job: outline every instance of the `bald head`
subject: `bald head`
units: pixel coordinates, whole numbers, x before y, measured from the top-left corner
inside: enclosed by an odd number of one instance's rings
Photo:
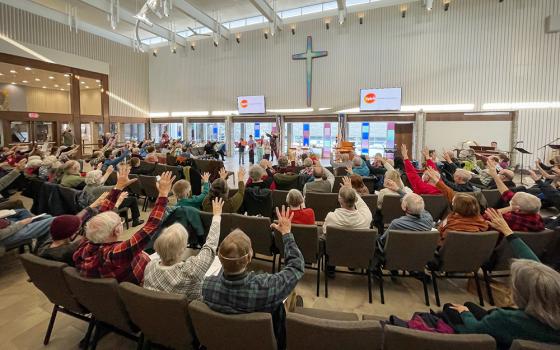
[[[322,167],[320,166],[315,166],[313,170],[313,176],[318,179],[322,178],[324,175],[324,171]]]
[[[218,255],[225,274],[232,275],[243,273],[246,269],[252,258],[253,253],[250,239],[241,229],[236,229],[229,234],[228,234],[220,245],[218,251]]]

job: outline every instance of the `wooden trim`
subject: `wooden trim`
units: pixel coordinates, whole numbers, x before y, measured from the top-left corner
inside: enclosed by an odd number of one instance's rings
[[[347,121],[350,122],[416,122],[416,114],[389,114],[387,115],[347,115]]]
[[[499,114],[493,114],[482,112],[479,114],[473,113],[469,113],[458,112],[454,113],[426,113],[426,121],[513,121],[514,117],[512,112],[504,112],[506,113],[496,112]]]
[[[102,116],[94,115],[80,115],[80,122],[83,123],[88,123],[92,122],[99,123],[103,123],[103,118]]]
[[[148,118],[152,124],[171,123],[183,123],[183,117],[167,117],[163,118]]]
[[[40,117],[36,119],[32,119],[27,115],[31,112],[2,111],[0,111],[0,120],[13,121],[54,121],[58,122],[63,121],[67,122],[72,120],[72,114],[52,113],[38,113]]]
[[[191,124],[198,123],[225,123],[225,117],[206,117],[204,118],[187,118],[187,123]]]
[[[27,66],[32,68],[51,71],[61,73],[71,73],[72,68],[70,67],[58,64],[46,62],[39,60],[32,59],[25,57],[17,56],[4,53],[0,53],[0,62],[2,62],[22,66]]]
[[[338,116],[334,115],[286,115],[288,116],[284,116],[284,123],[302,122],[306,123],[317,122],[338,122]]]
[[[142,123],[144,124],[149,122],[149,118],[147,117],[137,117],[117,116],[110,116],[109,118],[111,123]]]
[[[234,123],[249,122],[263,122],[267,123],[270,122],[274,123],[276,121],[276,117],[272,116],[233,116],[232,118],[232,122]]]

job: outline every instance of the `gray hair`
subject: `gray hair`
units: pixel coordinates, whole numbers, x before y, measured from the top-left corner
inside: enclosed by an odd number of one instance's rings
[[[403,197],[402,202],[403,209],[408,213],[412,215],[418,215],[423,212],[425,208],[425,204],[423,199],[420,195],[413,193],[409,193]]]
[[[249,172],[249,176],[252,180],[254,182],[261,181],[262,178],[265,173],[262,167],[257,165],[254,165],[250,167]]]
[[[188,233],[184,226],[180,223],[176,223],[164,229],[158,238],[154,241],[154,248],[164,265],[171,265],[179,261],[184,252],[187,247],[188,237]]]
[[[116,213],[112,211],[107,211],[94,216],[88,221],[86,225],[85,232],[86,238],[92,242],[97,244],[104,243],[107,239],[117,227],[121,224],[121,220],[120,216]]]
[[[302,194],[299,190],[295,189],[291,189],[288,193],[286,199],[287,204],[291,207],[298,207],[304,202],[304,198]]]
[[[353,188],[345,187],[341,187],[339,191],[338,199],[341,206],[347,208],[347,209],[352,208],[354,208],[355,204],[357,200],[357,196],[356,192]]]
[[[283,167],[287,167],[289,164],[288,158],[285,156],[280,156],[277,161],[278,161],[278,166]]]
[[[511,206],[516,208],[520,211],[524,213],[531,214],[535,214],[539,212],[541,208],[541,200],[537,197],[531,194],[524,192],[517,192],[512,198],[510,202]]]
[[[84,182],[85,180],[86,185],[101,185],[100,181],[103,175],[101,170],[92,170],[87,173]]]
[[[56,161],[57,163],[57,158],[58,157],[50,155],[52,156],[48,156],[43,159],[43,166],[51,167]]]
[[[467,182],[471,180],[472,178],[472,173],[464,169],[457,169],[454,174],[455,174],[459,177],[464,181]]]
[[[361,157],[356,156],[355,158],[354,156],[352,163],[353,161],[353,165],[357,167],[361,166],[362,162],[362,161]]]
[[[307,158],[303,161],[303,165],[306,167],[312,167],[313,165],[313,160],[311,158]]]
[[[555,330],[560,330],[560,289],[560,274],[551,268],[541,263],[532,260],[520,259],[512,261],[511,270],[512,292],[513,301],[516,305],[527,314]]]

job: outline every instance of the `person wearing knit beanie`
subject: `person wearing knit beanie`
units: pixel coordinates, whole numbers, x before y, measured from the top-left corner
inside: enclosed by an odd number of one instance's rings
[[[61,215],[54,218],[50,227],[51,240],[44,243],[38,250],[38,255],[46,259],[64,262],[73,267],[73,259],[72,257],[74,252],[81,241],[81,239],[72,240],[80,232],[82,225],[82,221],[79,216],[73,215]]]

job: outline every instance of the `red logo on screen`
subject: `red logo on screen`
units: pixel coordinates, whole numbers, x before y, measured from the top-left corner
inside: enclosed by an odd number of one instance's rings
[[[248,102],[245,98],[244,100],[241,100],[240,104],[241,108],[247,108],[248,106]]]
[[[364,102],[367,104],[372,104],[376,102],[376,94],[374,93],[369,93],[364,96]]]

